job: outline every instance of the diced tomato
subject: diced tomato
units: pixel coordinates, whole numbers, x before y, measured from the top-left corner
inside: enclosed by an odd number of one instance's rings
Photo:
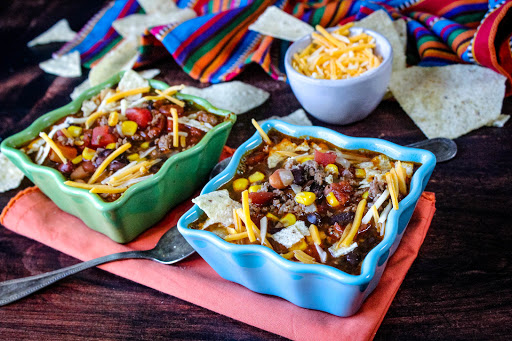
[[[342,181],[338,183],[333,183],[326,188],[325,192],[333,192],[336,198],[343,207],[350,198],[350,194],[353,190],[351,185],[348,182]]]
[[[101,147],[105,147],[107,145],[111,143],[117,142],[117,138],[113,134],[109,132],[109,127],[107,126],[98,126],[93,129],[92,133],[91,146],[95,148]],[[85,141],[85,136],[84,139]]]
[[[130,120],[136,122],[138,126],[142,129],[146,128],[149,124],[152,121],[153,117],[150,110],[143,108],[130,108],[126,110],[126,117]]]
[[[335,163],[337,157],[336,154],[329,152],[324,153],[317,150],[315,150],[314,159],[316,162],[324,166]]]
[[[70,160],[76,157],[78,153],[76,149],[76,148],[59,144],[57,144],[57,145],[64,156],[69,160]],[[59,163],[62,163],[62,161],[58,155],[52,149],[49,155],[49,156],[49,157],[51,161]]]
[[[83,147],[89,147],[91,146],[92,134],[92,130],[90,129],[85,129],[83,132],[83,140],[84,144]]]
[[[252,203],[256,205],[262,205],[267,203],[274,198],[274,194],[270,192],[252,192],[250,193],[249,194],[249,198]]]

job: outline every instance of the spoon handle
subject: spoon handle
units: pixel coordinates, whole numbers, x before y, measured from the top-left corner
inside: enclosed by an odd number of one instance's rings
[[[18,300],[52,284],[66,277],[84,270],[109,262],[123,259],[138,258],[146,258],[145,254],[138,251],[128,251],[109,255],[83,262],[57,270],[33,276],[0,282],[0,307]]]

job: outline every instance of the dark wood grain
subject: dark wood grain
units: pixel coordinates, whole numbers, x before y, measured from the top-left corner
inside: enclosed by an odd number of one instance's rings
[[[483,128],[457,139],[459,153],[454,160],[437,166],[426,189],[437,194],[437,211],[426,239],[379,330],[375,339],[431,340],[506,339],[512,335],[512,172],[512,124],[508,123],[504,128]],[[237,340],[276,339],[280,337],[97,269],[91,269],[63,281],[17,303],[0,308],[0,339],[11,340],[67,339],[71,340],[188,339],[192,340],[207,339]],[[71,90],[84,79],[64,79],[45,74],[37,67],[37,63],[48,58],[61,45],[55,44],[28,49],[25,43],[63,17],[67,17],[73,29],[77,30],[102,6],[103,0],[58,0],[6,1],[0,2],[0,37],[4,50],[0,57],[0,137],[5,137],[26,127],[37,117],[68,102]],[[0,227],[0,281],[33,275],[77,263],[75,259]],[[271,93],[270,101],[240,117],[228,141],[229,146],[237,147],[254,131],[249,120],[290,113],[300,107],[287,84],[272,80],[256,66],[252,64],[238,79],[265,89]],[[326,126],[349,135],[377,137],[405,145],[425,138],[396,102],[387,101],[382,103],[371,116],[360,122],[347,126]],[[162,69],[161,79],[169,83],[198,84],[188,76],[170,58],[154,66]],[[26,178],[19,189],[0,194],[0,209],[21,189],[32,185]],[[503,113],[512,113],[512,99],[504,102]],[[313,119],[314,124],[326,125]]]

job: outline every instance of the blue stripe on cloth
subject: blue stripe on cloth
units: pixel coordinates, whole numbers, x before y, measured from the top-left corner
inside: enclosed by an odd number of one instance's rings
[[[117,0],[111,8],[105,12],[105,13],[102,17],[83,41],[78,45],[71,50],[72,51],[78,50],[81,54],[87,51],[92,47],[99,41],[103,39],[105,35],[111,27],[114,20],[116,20],[119,15],[130,0]],[[134,2],[134,4],[138,7],[138,3]]]

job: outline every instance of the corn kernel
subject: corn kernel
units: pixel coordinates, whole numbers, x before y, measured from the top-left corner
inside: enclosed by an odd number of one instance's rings
[[[253,185],[249,187],[249,193],[256,192],[260,190],[262,186],[260,185]]]
[[[74,141],[74,144],[78,146],[82,146],[84,143],[84,141]]]
[[[118,112],[114,111],[110,113],[108,120],[108,124],[109,126],[113,126],[117,125],[117,124],[119,120],[119,116]]]
[[[327,164],[329,165],[325,166],[325,171],[330,174],[337,176],[339,175],[339,171],[338,167],[334,164]]]
[[[145,142],[140,145],[140,146],[142,149],[146,149],[149,148],[149,142]]]
[[[266,214],[266,216],[267,218],[272,220],[275,221],[279,221],[279,218],[271,213],[270,212]]]
[[[303,250],[305,250],[306,249],[308,245],[304,239],[299,242],[293,245],[289,248],[290,251]]]
[[[136,133],[138,126],[136,122],[127,120],[129,121],[124,121],[122,124],[122,133],[127,136],[132,136]]]
[[[366,173],[364,169],[359,169],[359,168],[355,170],[355,176],[358,178],[364,178],[366,177]]]
[[[363,193],[362,196],[363,199],[367,199],[369,194],[369,192],[367,191]]]
[[[290,226],[296,223],[296,216],[291,213],[287,213],[284,217],[279,220],[282,224],[286,227]]]
[[[139,159],[139,155],[138,153],[134,153],[129,155],[128,154],[127,159],[130,161],[137,161],[135,160]]]
[[[115,149],[116,147],[116,143],[110,143],[108,144],[107,144],[105,148],[108,149]]]
[[[298,157],[296,160],[298,161],[296,162],[303,163],[310,160],[314,160],[314,157],[312,156],[301,156],[303,157]]]
[[[313,240],[315,244],[320,245],[321,243],[321,239],[317,226],[313,224],[311,224],[309,228],[310,233]]]
[[[69,126],[67,129],[68,133],[73,137],[75,138],[80,136],[82,132],[82,127],[74,126]]]
[[[237,192],[241,192],[248,188],[249,182],[247,179],[243,178],[238,178],[240,179],[236,179],[233,183],[233,189]]]
[[[254,183],[259,181],[263,181],[265,179],[265,175],[262,173],[258,171],[249,176],[249,178],[248,178],[251,183]]]
[[[336,207],[340,205],[339,201],[338,201],[333,192],[330,192],[326,197],[328,204],[332,207]]]
[[[147,161],[147,158],[143,157],[145,158],[139,158],[135,161],[140,162]]]
[[[83,158],[87,160],[91,160],[93,158],[96,153],[96,151],[92,149],[85,147],[82,153]]]
[[[316,199],[316,195],[312,192],[300,192],[296,194],[295,199],[296,202],[303,205],[308,206],[314,203]]]
[[[73,164],[77,164],[81,162],[82,162],[83,158],[82,155],[78,155],[78,156],[71,160],[71,161]]]

